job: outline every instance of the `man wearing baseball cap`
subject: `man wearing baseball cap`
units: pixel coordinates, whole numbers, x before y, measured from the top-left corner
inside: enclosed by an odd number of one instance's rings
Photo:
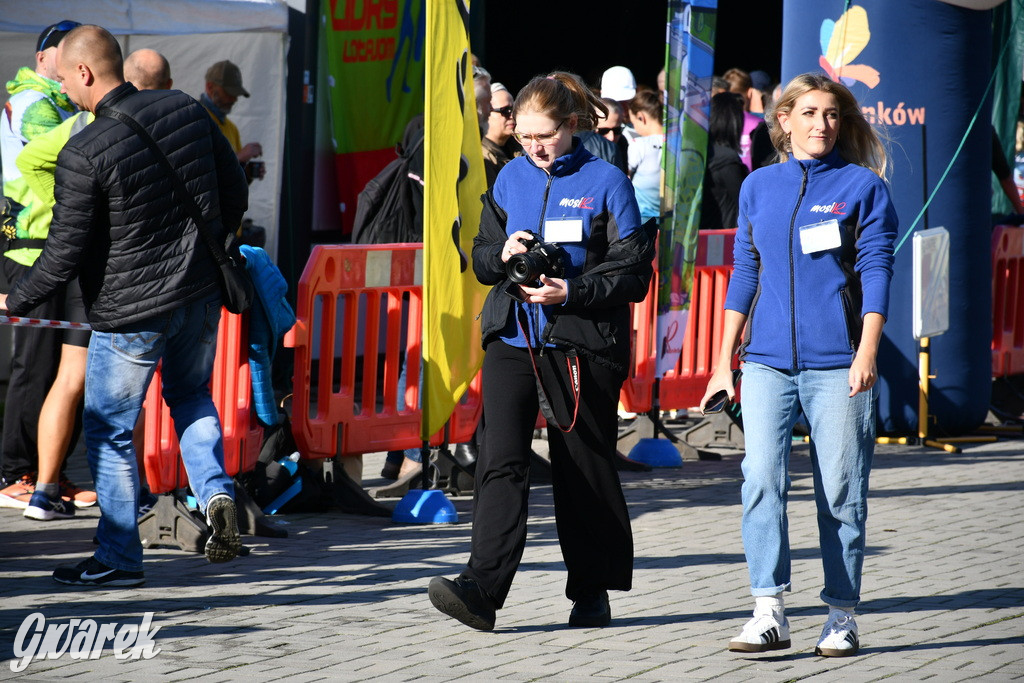
[[[243,87],[241,73],[239,67],[229,60],[222,60],[212,65],[206,72],[205,92],[199,98],[201,103],[207,110],[229,142],[237,157],[239,162],[246,169],[246,176],[249,182],[258,177],[262,179],[265,174],[265,168],[262,163],[250,165],[250,161],[262,155],[262,146],[257,142],[250,142],[243,147],[237,126],[227,117],[239,97],[250,97],[249,92]]]
[[[0,267],[9,286],[29,270],[40,254],[49,231],[51,216],[48,204],[33,193],[16,164],[16,159],[28,142],[55,127],[74,113],[76,109],[57,81],[56,53],[58,45],[67,33],[80,24],[74,21],[65,20],[44,28],[37,40],[34,67],[22,67],[6,86],[10,97],[0,117],[0,153],[3,159],[2,176],[3,181],[2,228]],[[39,328],[13,328],[11,374],[6,396],[1,446],[3,483],[0,492],[0,507],[26,509],[35,489],[38,460],[38,424],[43,403],[57,374],[62,341],[68,341],[61,332]],[[58,491],[49,491],[62,509],[68,505],[87,506],[96,503],[95,493],[83,491],[64,480]],[[65,295],[60,295],[27,311],[27,317],[65,320]],[[47,434],[48,439],[67,438],[74,445],[78,434]]]

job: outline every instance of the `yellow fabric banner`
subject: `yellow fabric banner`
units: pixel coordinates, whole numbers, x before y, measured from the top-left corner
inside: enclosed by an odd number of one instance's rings
[[[481,206],[480,198],[486,186],[470,59],[468,23],[469,0],[427,2],[425,137],[423,333],[424,385],[422,436],[425,440],[442,428],[483,362],[478,317],[487,289],[476,281],[470,263],[473,238],[477,235]]]

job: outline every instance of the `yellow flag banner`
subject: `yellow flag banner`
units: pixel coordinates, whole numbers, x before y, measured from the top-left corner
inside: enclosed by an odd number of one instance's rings
[[[480,197],[486,188],[469,50],[469,0],[440,0],[427,3],[427,18],[425,127],[423,337],[424,380],[421,431],[424,440],[441,429],[482,364],[479,323],[476,319],[487,290],[477,282],[471,267],[472,242],[478,231],[481,206]]]

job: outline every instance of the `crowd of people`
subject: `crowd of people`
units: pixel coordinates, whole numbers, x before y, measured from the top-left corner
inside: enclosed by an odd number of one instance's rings
[[[2,307],[18,316],[86,323],[92,328],[59,331],[36,327],[14,327],[11,370],[5,404],[0,507],[21,510],[26,517],[43,521],[72,518],[77,507],[100,506],[95,554],[74,567],[58,567],[52,578],[68,585],[138,586],[144,582],[138,519],[153,502],[140,476],[142,400],[158,363],[163,362],[164,397],[170,407],[191,486],[211,532],[204,551],[211,563],[231,560],[241,551],[232,481],[224,470],[222,432],[209,388],[222,300],[215,255],[207,250],[200,234],[208,231],[216,240],[239,232],[248,200],[247,184],[265,176],[259,143],[241,144],[238,129],[226,116],[239,96],[247,96],[238,66],[224,59],[209,68],[200,102],[174,89],[168,59],[151,49],[139,49],[124,58],[118,41],[103,28],[67,20],[45,27],[37,39],[34,65],[20,69],[7,86],[9,97],[0,128],[0,150],[3,158]],[[95,491],[81,489],[61,473],[82,432]],[[205,207],[190,215],[188,204]]]
[[[190,484],[211,530],[205,553],[210,562],[227,562],[240,552],[233,482],[224,472],[221,428],[208,390],[221,300],[214,259],[204,247],[201,230],[222,238],[239,230],[251,182],[264,176],[259,143],[245,143],[227,116],[238,97],[248,97],[238,66],[225,59],[210,66],[198,101],[172,89],[168,61],[150,49],[123,58],[117,41],[103,28],[65,21],[46,28],[37,41],[36,63],[16,75],[2,128],[6,294],[0,301],[12,314],[90,322],[91,335],[17,330],[3,434],[3,488],[0,503],[40,520],[71,517],[76,506],[100,505],[96,553],[75,567],[58,567],[53,579],[69,585],[137,586],[145,581],[137,523],[141,489],[136,432],[146,388],[159,361]],[[491,630],[511,588],[527,540],[530,446],[538,410],[547,417],[557,533],[567,571],[568,625],[599,628],[612,622],[609,592],[632,588],[633,544],[630,517],[616,468],[616,406],[630,358],[630,304],[647,296],[661,208],[665,89],[639,86],[628,67],[612,66],[595,89],[565,70],[538,75],[515,95],[477,63],[473,75],[487,187],[473,250],[473,274],[490,289],[481,312],[484,416],[472,449],[475,479],[472,539],[467,565],[455,578],[434,577],[426,592],[440,612],[476,629]],[[875,410],[876,357],[887,310],[897,219],[886,185],[888,153],[847,87],[809,73],[773,90],[768,74],[730,69],[712,83],[703,228],[738,228],[721,350],[704,398],[735,393],[734,356],[743,360],[745,438],[742,532],[755,611],[728,649],[757,653],[791,646],[782,593],[791,589],[786,504],[791,429],[801,413],[810,424],[824,581],[821,598],[830,610],[815,652],[824,656],[849,656],[859,649],[857,624]],[[59,473],[82,424],[95,492],[81,490]],[[406,129],[404,177],[423,198],[422,117]],[[418,464],[416,450],[392,453],[384,475],[396,477]],[[851,210],[823,222],[814,207],[839,199]],[[411,208],[408,229],[422,235],[422,205]],[[199,225],[184,206],[204,206]],[[171,181],[186,196],[161,191]]]

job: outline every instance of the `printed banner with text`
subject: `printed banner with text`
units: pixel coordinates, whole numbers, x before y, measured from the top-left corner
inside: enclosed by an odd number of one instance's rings
[[[343,221],[347,232],[354,216],[356,195],[395,156],[394,145],[400,141],[407,123],[413,116],[423,111],[424,85],[425,0],[326,0],[324,7],[322,39],[327,59],[327,80],[331,119],[332,144],[336,155],[337,181]]]
[[[659,244],[658,342],[656,374],[660,377],[676,366],[682,348],[687,324],[693,280],[708,135],[711,81],[713,74],[717,0],[671,0],[668,4],[665,132],[663,218]]]

